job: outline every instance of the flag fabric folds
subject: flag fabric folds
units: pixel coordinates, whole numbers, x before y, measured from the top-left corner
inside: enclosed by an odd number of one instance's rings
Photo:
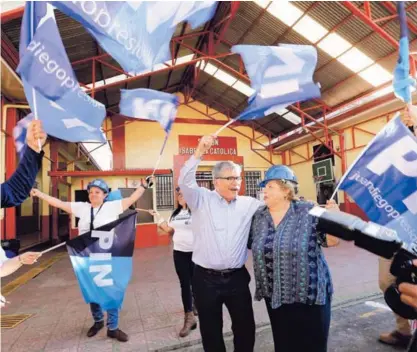
[[[409,53],[409,44],[407,23],[405,7],[405,2],[397,1],[397,8],[400,25],[400,33],[399,48],[397,64],[394,70],[393,77],[393,90],[396,97],[407,103],[411,103],[411,92],[415,89],[416,81],[410,76]]]
[[[46,133],[55,137],[72,142],[92,141],[103,142],[105,139],[101,130],[101,125],[105,115],[105,106],[88,96],[80,87],[73,71],[60,36],[56,22],[52,5],[45,2],[37,2],[31,1],[26,3],[22,22],[19,53],[20,57],[20,62],[17,70],[21,75],[26,96],[32,111],[43,123],[43,127]]]
[[[179,98],[175,95],[144,88],[138,88],[140,89],[127,90],[121,89],[121,98],[119,108],[121,114],[130,117],[146,119],[158,121],[165,131],[168,134],[175,119],[179,102]]]
[[[243,120],[247,120],[259,118],[266,116],[296,102],[321,97],[319,85],[313,82],[313,76],[317,62],[317,51],[313,46],[303,45],[293,45],[281,44],[277,46],[237,45],[232,47],[232,52],[240,54],[251,82],[251,86],[256,92],[248,99],[249,106],[239,115],[238,119]]]
[[[136,211],[130,210],[123,215],[117,220],[94,230],[67,241],[67,248],[75,274],[79,283],[82,294],[86,303],[97,303],[105,310],[121,308],[123,301],[126,288],[130,280],[132,272],[132,259],[136,230]]]
[[[367,146],[343,177],[339,185],[339,189],[346,191],[373,222],[396,230],[400,238],[408,244],[413,243],[417,244],[417,140],[401,121],[398,113]]]
[[[28,115],[17,123],[17,124],[13,129],[13,135],[15,143],[16,151],[18,154],[20,159],[21,159],[25,150],[26,146],[26,135],[28,126],[33,119],[33,114],[31,113]]]
[[[87,1],[50,1],[53,5],[66,14],[81,23],[107,52],[119,63],[126,72],[137,73],[147,70],[151,70],[155,65],[169,60],[170,56],[169,43],[178,23],[188,20],[190,25],[195,28],[207,21],[213,16],[216,8],[216,1],[189,2],[179,1],[166,2],[162,1],[154,1],[150,2],[142,1]]]

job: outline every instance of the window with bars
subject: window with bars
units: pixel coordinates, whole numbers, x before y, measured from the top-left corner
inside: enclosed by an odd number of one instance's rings
[[[245,171],[244,173],[245,177],[246,193],[247,196],[252,196],[250,197],[258,198],[258,195],[261,189],[258,185],[261,181],[262,180],[261,171]]]
[[[173,179],[172,175],[156,175],[156,193],[157,209],[172,209],[174,205],[173,190]]]

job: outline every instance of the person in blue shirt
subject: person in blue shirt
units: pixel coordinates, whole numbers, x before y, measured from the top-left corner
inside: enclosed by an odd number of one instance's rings
[[[47,135],[43,130],[40,120],[34,120],[29,125],[27,130],[26,139],[27,146],[22,158],[12,176],[1,185],[1,208],[14,207],[18,206],[28,197],[35,182],[36,176],[40,168],[44,152],[39,150],[38,142],[39,140],[42,147],[45,143]]]
[[[317,220],[308,213],[315,203],[307,201],[301,201],[295,198],[298,184],[296,176],[291,169],[283,165],[277,165],[270,168],[260,186],[264,188],[264,205],[257,210],[253,217],[249,236],[248,247],[252,250],[256,288],[255,299],[260,300],[264,298],[270,320],[274,339],[275,351],[284,352],[306,351],[313,352],[326,352],[331,313],[331,300],[333,289],[330,271],[320,246],[331,246],[338,243],[338,239],[320,232],[316,229]],[[339,210],[334,201],[329,201],[325,208]]]

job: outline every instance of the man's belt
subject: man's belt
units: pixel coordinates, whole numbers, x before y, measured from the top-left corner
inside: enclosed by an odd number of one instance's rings
[[[244,266],[243,266],[240,268],[236,268],[220,270],[211,269],[205,268],[199,265],[196,265],[199,269],[210,275],[214,275],[223,276],[230,275],[239,271],[240,271],[246,267]]]

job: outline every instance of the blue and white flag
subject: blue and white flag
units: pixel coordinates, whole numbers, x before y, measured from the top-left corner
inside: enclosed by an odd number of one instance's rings
[[[127,90],[121,89],[121,98],[119,106],[120,114],[124,115],[128,117],[147,119],[157,121],[161,124],[167,134],[168,134],[176,117],[179,100],[177,96],[175,95],[144,88],[138,88],[140,89]]]
[[[79,283],[82,294],[86,303],[97,303],[105,310],[121,308],[123,302],[125,291],[130,280],[132,272],[132,257],[134,250],[134,244],[136,232],[136,211],[129,211],[119,219],[75,238],[66,242],[67,248],[75,274]]]
[[[266,116],[296,102],[321,97],[319,85],[313,82],[313,76],[317,62],[317,51],[313,46],[280,44],[279,46],[238,45],[232,47],[232,52],[240,54],[251,82],[251,86],[256,92],[248,99],[249,106],[236,118],[242,120],[247,120],[259,118]]]
[[[393,90],[396,97],[407,103],[411,103],[411,94],[414,89],[415,91],[416,81],[410,76],[409,55],[409,46],[408,31],[405,7],[405,2],[399,1],[397,3],[397,8],[400,25],[400,34],[398,58],[397,63],[393,75]]]
[[[101,142],[105,140],[101,129],[101,125],[106,113],[104,105],[89,97],[79,86],[66,53],[56,24],[53,7],[45,2],[35,2],[31,1],[26,3],[22,22],[19,53],[20,59],[18,70],[22,78],[26,97],[33,113],[43,122],[43,128],[47,134],[71,142],[94,141]]]
[[[395,118],[387,124],[384,128],[367,146],[343,177],[338,188],[347,192],[367,215],[371,221],[390,228],[396,230],[400,238],[407,244],[417,243],[417,140],[403,123],[402,123],[398,113]]]
[[[28,114],[25,118],[21,119],[13,129],[13,135],[15,143],[16,152],[19,154],[19,158],[22,159],[24,151],[25,151],[26,143],[26,138],[27,130],[28,126],[33,119],[33,115],[32,113]]]
[[[126,72],[137,73],[147,70],[151,70],[155,65],[170,60],[170,50],[169,43],[178,23],[188,20],[191,26],[195,28],[207,21],[214,15],[217,1],[174,1],[170,2],[160,1],[113,1],[109,2],[103,1],[50,1],[53,5],[66,14],[81,23],[107,52],[117,61]]]

